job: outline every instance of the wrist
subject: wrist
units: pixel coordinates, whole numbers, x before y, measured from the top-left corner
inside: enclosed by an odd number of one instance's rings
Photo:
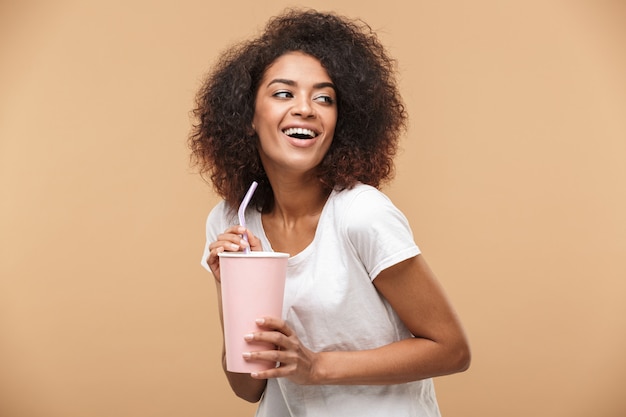
[[[326,385],[330,384],[331,377],[330,376],[330,367],[328,366],[329,352],[317,352],[315,356],[312,366],[312,385]]]

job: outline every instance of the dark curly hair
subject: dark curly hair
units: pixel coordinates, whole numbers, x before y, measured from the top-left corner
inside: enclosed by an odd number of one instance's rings
[[[259,183],[252,202],[258,209],[267,210],[273,206],[273,194],[257,150],[258,139],[251,128],[258,86],[267,68],[279,57],[288,52],[299,51],[317,58],[328,73],[337,89],[338,119],[332,143],[318,169],[318,178],[327,189],[341,189],[350,188],[359,182],[378,187],[393,177],[394,171],[393,159],[396,153],[399,137],[406,127],[406,111],[395,81],[395,61],[390,58],[370,26],[360,20],[351,20],[333,13],[323,13],[312,10],[287,9],[283,14],[271,19],[260,36],[237,45],[225,51],[197,94],[193,114],[196,120],[189,138],[192,157],[204,179],[208,175],[216,192],[232,207],[236,207],[254,179]]]

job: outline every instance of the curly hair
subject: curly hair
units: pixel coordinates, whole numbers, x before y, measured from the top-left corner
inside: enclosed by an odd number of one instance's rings
[[[273,207],[273,194],[257,150],[258,139],[251,127],[254,114],[257,89],[266,69],[279,57],[286,53],[298,51],[317,58],[336,86],[338,115],[333,141],[318,169],[318,178],[327,189],[341,189],[350,188],[359,182],[379,187],[394,176],[394,160],[400,135],[406,128],[406,111],[395,81],[395,60],[390,58],[370,26],[360,20],[351,20],[333,13],[323,13],[312,10],[287,9],[284,13],[271,19],[260,36],[236,45],[223,53],[213,71],[208,75],[196,97],[196,106],[193,111],[196,121],[189,137],[189,144],[194,162],[205,180],[207,174],[216,192],[232,207],[236,207],[253,180],[260,183],[251,203],[262,211]]]

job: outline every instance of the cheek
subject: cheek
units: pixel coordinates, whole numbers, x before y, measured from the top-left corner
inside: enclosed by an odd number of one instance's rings
[[[336,109],[336,108],[333,110],[329,110],[325,115],[326,124],[328,129],[334,131],[336,127],[338,119],[338,113]]]
[[[270,108],[267,108],[262,106],[258,106],[255,110],[252,121],[255,131],[259,132],[259,131],[271,129],[276,127],[280,118],[280,114],[276,111]]]

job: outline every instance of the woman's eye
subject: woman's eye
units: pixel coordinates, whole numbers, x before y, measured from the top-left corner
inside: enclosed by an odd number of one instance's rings
[[[294,96],[288,91],[279,91],[273,94],[274,97],[283,98],[290,98]]]
[[[332,104],[334,103],[334,99],[330,96],[326,95],[322,95],[315,98],[315,101],[322,102],[328,104]]]

